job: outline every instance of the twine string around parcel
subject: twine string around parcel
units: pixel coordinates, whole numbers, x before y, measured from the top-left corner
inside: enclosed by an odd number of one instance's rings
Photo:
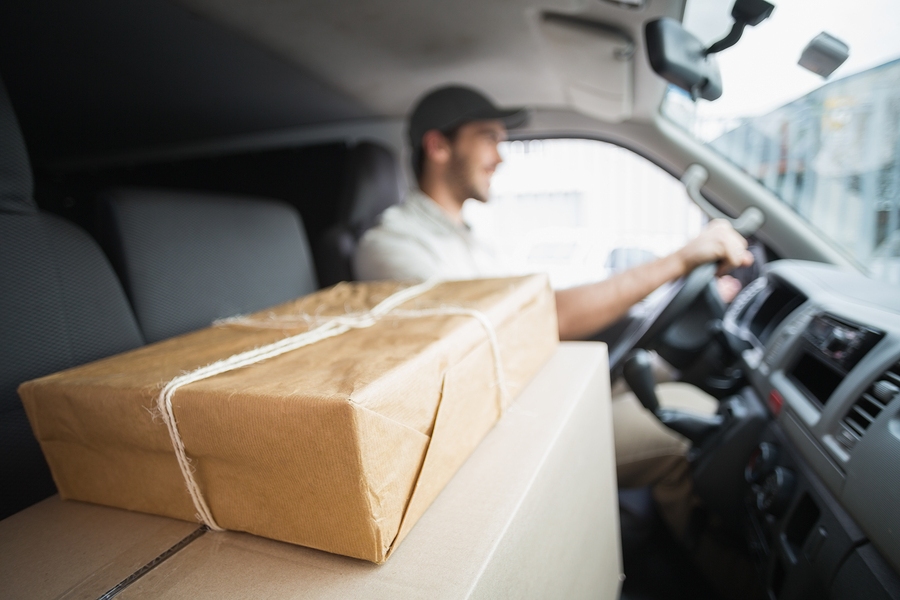
[[[276,342],[237,354],[175,377],[164,386],[157,398],[157,408],[166,426],[187,488],[200,520],[212,530],[223,531],[214,518],[196,479],[175,419],[172,400],[176,391],[183,386],[243,367],[252,365],[323,340],[341,335],[351,330],[370,327],[386,316],[402,319],[409,319],[439,316],[468,316],[476,319],[485,329],[493,355],[495,375],[498,389],[498,407],[501,413],[507,404],[508,395],[496,332],[493,325],[485,314],[477,310],[451,306],[414,310],[397,310],[399,306],[423,294],[438,284],[439,280],[431,280],[396,292],[366,312],[330,317],[316,317],[322,324],[306,332],[285,338]],[[225,319],[216,323],[252,326],[257,322],[247,318]]]

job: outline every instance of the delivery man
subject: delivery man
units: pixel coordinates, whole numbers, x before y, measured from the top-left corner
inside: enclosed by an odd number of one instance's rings
[[[409,116],[408,129],[414,171],[418,185],[401,204],[385,210],[378,225],[364,233],[353,261],[357,278],[364,280],[391,279],[467,279],[511,275],[485,240],[479,239],[462,219],[461,212],[466,199],[488,202],[491,177],[501,161],[497,145],[506,139],[508,129],[524,125],[528,113],[522,109],[499,109],[478,90],[450,85],[433,91],[421,98]],[[719,261],[721,274],[754,261],[745,241],[726,221],[713,221],[698,236],[676,252],[595,283],[556,291],[560,340],[587,339],[625,315],[630,308],[660,286],[685,275],[703,263]],[[619,487],[651,486],[662,515],[677,536],[684,535],[695,502],[686,458],[687,442],[660,424],[629,392],[613,399],[613,417]],[[683,383],[659,386],[660,401],[702,413],[713,413],[717,401],[696,389]]]

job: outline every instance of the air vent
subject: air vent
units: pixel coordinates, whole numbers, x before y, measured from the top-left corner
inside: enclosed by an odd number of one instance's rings
[[[865,391],[857,400],[845,416],[842,422],[842,430],[838,438],[842,445],[849,450],[862,438],[868,428],[881,412],[900,392],[900,362],[898,362],[872,384]]]

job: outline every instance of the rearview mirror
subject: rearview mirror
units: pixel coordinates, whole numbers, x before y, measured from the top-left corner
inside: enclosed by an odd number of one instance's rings
[[[716,61],[713,55],[707,55],[704,45],[697,37],[685,30],[679,22],[668,18],[662,18],[648,22],[645,27],[645,35],[648,55],[652,69],[666,80],[689,93],[693,99],[701,98],[714,101],[722,95],[721,75]]]

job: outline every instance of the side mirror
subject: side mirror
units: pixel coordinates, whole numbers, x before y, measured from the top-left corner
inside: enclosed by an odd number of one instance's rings
[[[651,66],[656,73],[671,83],[691,94],[692,99],[702,98],[708,100],[715,100],[722,95],[722,82],[718,65],[713,56],[706,53],[705,45],[694,35],[686,31],[678,21],[666,17],[648,22],[645,27],[645,35],[648,55]]]

